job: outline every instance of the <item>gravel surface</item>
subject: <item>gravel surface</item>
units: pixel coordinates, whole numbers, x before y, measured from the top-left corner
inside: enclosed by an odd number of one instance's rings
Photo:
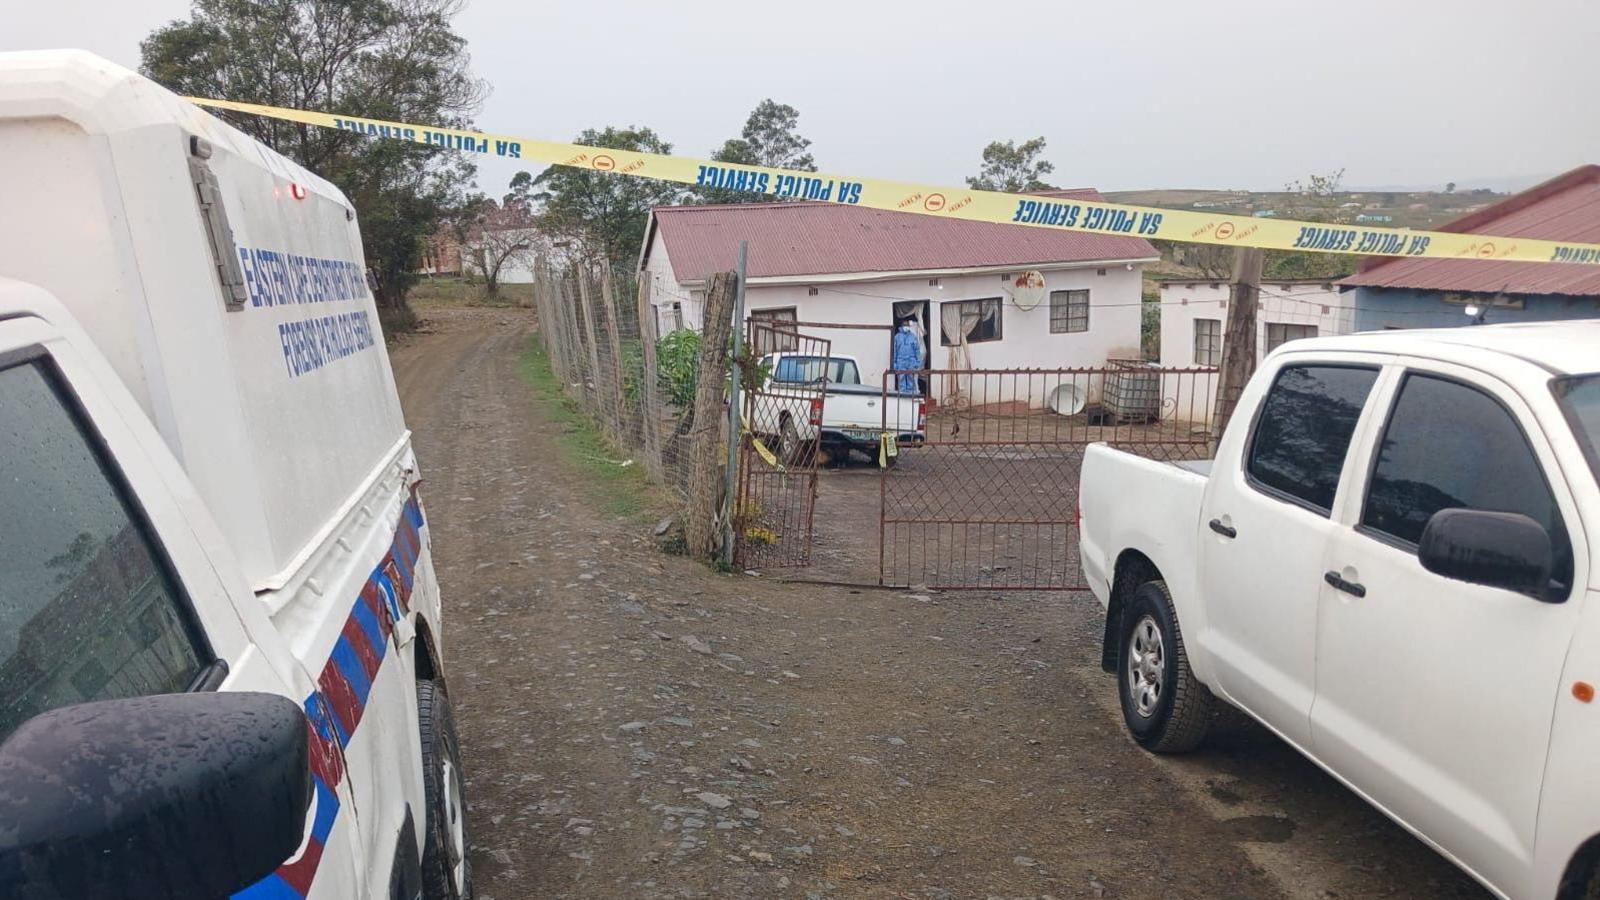
[[[773,578],[723,575],[656,549],[649,521],[603,516],[559,456],[547,412],[517,372],[534,322],[523,310],[431,310],[423,333],[394,351],[397,382],[421,457],[434,551],[446,603],[445,656],[470,784],[473,861],[480,900],[561,897],[1480,897],[1482,892],[1447,863],[1257,726],[1230,716],[1204,750],[1188,757],[1153,759],[1127,740],[1117,713],[1113,680],[1098,669],[1098,608],[1088,595],[908,592],[782,583]],[[847,470],[826,475],[818,547],[864,546],[875,559],[877,480]]]

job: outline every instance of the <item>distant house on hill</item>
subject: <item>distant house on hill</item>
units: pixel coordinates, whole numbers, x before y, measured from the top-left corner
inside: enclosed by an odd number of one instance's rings
[[[1589,265],[1462,259],[1375,257],[1367,259],[1356,273],[1339,282],[1340,289],[1351,294],[1355,330],[1369,330],[1467,325],[1473,320],[1464,313],[1468,305],[1479,308],[1489,323],[1589,318],[1600,317],[1600,266]],[[1514,238],[1521,237],[1600,244],[1600,165],[1586,165],[1436,228],[1440,231]]]
[[[1159,259],[1156,249],[1143,238],[969,221],[819,202],[775,202],[726,205],[661,207],[652,211],[639,264],[661,334],[679,328],[700,329],[705,286],[712,273],[734,269],[740,241],[749,242],[747,308],[751,317],[794,323],[801,332],[832,340],[832,352],[858,358],[864,383],[878,384],[890,364],[892,327],[909,316],[919,331],[930,367],[1055,368],[1103,365],[1109,357],[1139,357],[1142,267]],[[1048,198],[1099,200],[1094,190],[1040,192]]]

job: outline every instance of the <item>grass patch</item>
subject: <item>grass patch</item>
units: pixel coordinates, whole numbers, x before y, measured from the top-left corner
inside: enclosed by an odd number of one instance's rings
[[[421,278],[408,293],[409,302],[419,310],[444,307],[487,307],[494,308],[533,307],[533,284],[501,284],[496,296],[489,296],[483,283],[452,277]]]
[[[564,387],[554,374],[547,355],[536,335],[531,335],[519,365],[521,376],[545,403],[550,419],[557,427],[557,444],[564,461],[578,476],[591,500],[607,514],[624,517],[641,517],[657,505],[658,497],[640,464],[618,465],[629,455],[614,447],[586,416],[578,405],[566,395]]]

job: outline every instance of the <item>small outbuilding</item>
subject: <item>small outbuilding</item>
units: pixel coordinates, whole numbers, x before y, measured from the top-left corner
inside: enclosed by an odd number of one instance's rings
[[[1493,260],[1497,239],[1521,237],[1580,243],[1600,243],[1600,165],[1586,165],[1439,227],[1439,231],[1486,235],[1476,251],[1490,259],[1456,259],[1377,257],[1367,259],[1357,273],[1338,282],[1341,289],[1352,292],[1353,330],[1458,326],[1481,321],[1491,323],[1600,318],[1600,265]]]

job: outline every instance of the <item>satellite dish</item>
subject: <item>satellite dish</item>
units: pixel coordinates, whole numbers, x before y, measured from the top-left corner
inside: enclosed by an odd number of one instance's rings
[[[1046,286],[1043,274],[1036,270],[1029,270],[1022,273],[1014,280],[1011,293],[1013,302],[1018,309],[1025,311],[1034,309],[1043,301],[1046,291]]]
[[[1048,397],[1047,402],[1050,409],[1060,415],[1067,416],[1075,415],[1083,410],[1087,404],[1087,393],[1081,388],[1072,384],[1061,384],[1054,389]]]

